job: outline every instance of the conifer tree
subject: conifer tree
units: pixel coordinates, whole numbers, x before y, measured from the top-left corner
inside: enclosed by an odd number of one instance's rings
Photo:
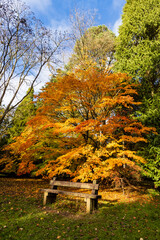
[[[149,164],[145,166],[149,171],[149,176],[153,178],[156,184],[160,185],[159,156],[160,128],[159,130],[160,122],[160,112],[157,110],[160,109],[160,36],[160,0],[127,0],[123,10],[122,21],[119,31],[119,35],[117,39],[116,52],[115,59],[116,57],[115,70],[118,71],[127,73],[132,76],[132,80],[141,83],[140,87],[138,90],[139,96],[139,100],[143,103],[136,113],[143,124],[157,128],[158,135],[148,135],[148,139],[150,140],[150,144],[144,149],[143,154],[148,157]],[[158,165],[154,163],[158,161]]]
[[[157,92],[159,88],[160,66],[160,0],[127,0],[123,10],[122,20],[122,24],[119,30],[119,35],[117,39],[116,56],[116,61],[115,68],[119,71],[128,73],[136,79],[140,81],[142,85],[143,89],[141,88],[142,93],[148,98]]]

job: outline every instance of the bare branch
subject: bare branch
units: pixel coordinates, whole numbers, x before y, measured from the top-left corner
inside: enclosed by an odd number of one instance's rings
[[[51,65],[55,64],[57,60],[56,58],[63,42],[66,40],[65,35],[55,32],[54,34],[48,29],[44,27],[40,20],[36,19],[34,15],[26,5],[16,0],[1,0],[0,7],[0,108],[5,110],[1,113],[0,118],[0,124],[3,122],[7,114],[21,102],[26,97],[25,93],[19,100],[15,101],[17,96],[25,86],[32,88],[37,80],[44,66],[48,63]],[[4,100],[9,92],[10,95],[10,99],[4,108]]]

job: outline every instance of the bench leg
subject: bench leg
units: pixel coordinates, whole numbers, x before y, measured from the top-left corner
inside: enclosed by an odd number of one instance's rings
[[[86,199],[87,205],[86,212],[89,213],[91,213],[93,209],[93,203],[92,199],[88,198]]]
[[[98,208],[98,199],[93,199],[93,204],[92,202],[93,206],[93,210],[99,209]]]
[[[51,193],[45,192],[44,193],[43,205],[45,205],[49,203],[52,203],[56,201],[56,198],[57,194],[55,194]]]
[[[98,209],[98,199],[92,199],[88,198],[86,199],[87,205],[87,210],[86,208],[87,213],[92,213],[92,211]]]

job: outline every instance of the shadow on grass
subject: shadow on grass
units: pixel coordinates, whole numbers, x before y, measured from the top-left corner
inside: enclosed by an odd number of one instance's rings
[[[83,208],[85,203],[81,201],[70,200],[61,198],[54,204],[43,207],[37,204],[39,200],[32,198],[27,199],[21,198],[13,198],[9,196],[7,202],[2,199],[3,211],[0,216],[1,224],[0,228],[1,232],[1,239],[6,240],[10,239],[15,240],[42,239],[46,240],[63,239],[73,240],[75,239],[110,240],[120,240],[124,239],[137,240],[141,238],[151,240],[156,240],[160,239],[159,225],[160,221],[159,217],[160,213],[160,205],[159,201],[160,199],[157,195],[153,200],[153,202],[141,203],[137,202],[131,203],[118,203],[114,204],[106,201],[101,201],[99,204],[99,210],[92,214],[86,214]]]
[[[99,209],[92,214],[86,214],[86,203],[82,200],[77,200],[70,198],[64,198],[58,197],[56,203],[42,207],[43,195],[36,190],[45,186],[46,182],[36,181],[18,181],[4,179],[5,180],[0,181],[0,200],[1,204],[0,215],[0,240],[22,240],[30,240],[28,239],[37,240],[41,239],[46,240],[54,240],[58,239],[69,240],[81,239],[86,240],[128,240],[137,240],[141,239],[146,240],[160,240],[160,198],[158,192],[152,191],[151,190],[147,193],[149,197],[147,201],[134,202],[128,203],[120,203],[114,198],[107,198],[99,201]],[[121,190],[114,192],[119,196]],[[113,190],[110,194],[114,194]]]

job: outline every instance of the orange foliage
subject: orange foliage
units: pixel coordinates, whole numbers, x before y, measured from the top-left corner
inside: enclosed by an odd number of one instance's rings
[[[49,82],[37,98],[42,102],[36,115],[28,124],[25,131],[21,136],[17,138],[15,142],[8,147],[15,153],[20,155],[21,162],[19,165],[18,173],[22,173],[26,167],[26,171],[38,168],[37,175],[46,175],[50,178],[56,175],[68,175],[75,180],[86,181],[96,179],[103,179],[126,175],[130,172],[136,172],[140,171],[139,162],[144,162],[144,159],[136,155],[137,143],[146,142],[145,135],[149,131],[155,131],[154,129],[146,128],[139,122],[131,117],[134,106],[140,104],[134,101],[134,95],[136,94],[135,85],[130,83],[130,78],[125,74],[119,73],[113,74],[104,70],[100,71],[95,67],[91,67],[86,70],[77,70],[73,73],[66,75],[58,76],[56,82]]]

